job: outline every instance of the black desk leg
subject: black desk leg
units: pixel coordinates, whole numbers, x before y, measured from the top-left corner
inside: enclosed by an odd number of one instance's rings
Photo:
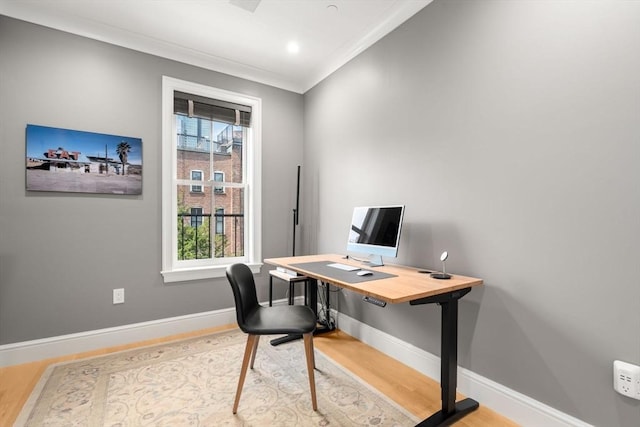
[[[442,409],[420,423],[416,426],[425,427],[447,426],[459,420],[479,407],[479,403],[473,399],[467,398],[456,403],[457,371],[458,311],[458,300],[469,292],[470,288],[443,295],[427,298],[421,300],[411,301],[411,305],[438,303],[441,307],[441,389]]]
[[[309,296],[309,305],[312,309],[317,318],[317,280],[314,278],[309,278],[306,285],[307,287],[307,292],[306,292]],[[302,335],[296,334],[292,334],[281,337],[273,339],[269,342],[273,346],[275,346],[300,339],[302,339]]]
[[[317,294],[318,288],[317,283],[317,279],[310,277],[307,283],[309,298],[309,305],[312,309],[317,318]]]
[[[325,321],[323,322],[318,321],[316,329],[313,335],[318,335],[324,333],[333,331],[335,328],[332,323],[330,317],[330,283],[324,283],[325,287],[325,291],[324,300],[326,302],[326,306],[322,305],[324,312]],[[312,301],[312,306],[317,318],[318,315],[317,310],[317,281],[315,282],[316,290],[312,293],[315,297],[315,301]]]

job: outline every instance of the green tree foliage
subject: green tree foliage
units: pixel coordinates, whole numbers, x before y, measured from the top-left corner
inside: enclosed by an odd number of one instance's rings
[[[195,222],[188,208],[181,204],[178,208],[178,236],[177,240],[178,248],[178,260],[187,260],[211,258],[211,232],[210,228],[212,223],[211,216],[201,215],[196,228]],[[240,253],[231,253],[234,249],[229,247],[229,240],[225,234],[215,234],[213,244],[213,256],[217,258],[232,256],[243,256],[242,250]]]

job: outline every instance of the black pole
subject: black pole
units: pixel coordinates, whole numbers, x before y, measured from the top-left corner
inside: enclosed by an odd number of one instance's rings
[[[297,181],[296,200],[296,204],[293,210],[293,237],[292,252],[292,256],[296,255],[295,247],[296,245],[296,227],[299,223],[299,205],[300,183],[300,164],[297,167]]]
[[[295,250],[296,232],[296,213],[297,215],[296,209],[293,209],[293,241],[292,252],[292,256],[295,256]]]
[[[296,203],[295,207],[293,210],[293,235],[292,256],[296,255],[295,247],[296,245],[296,226],[298,225],[299,203],[300,181],[300,164],[297,167],[297,180]],[[312,296],[309,306],[313,308],[315,314],[317,315],[317,280],[310,278],[306,281],[305,285]],[[288,342],[301,339],[303,335],[295,334],[290,334],[285,336],[274,339],[270,341],[272,346],[276,346]],[[269,299],[271,302],[271,294]],[[270,287],[270,293],[271,291],[271,285]],[[305,290],[305,296],[307,293]]]

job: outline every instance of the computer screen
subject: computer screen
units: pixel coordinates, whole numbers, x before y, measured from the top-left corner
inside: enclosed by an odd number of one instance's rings
[[[404,211],[404,205],[395,205],[391,206],[378,206],[354,207],[347,245],[347,250],[360,253],[365,253],[371,255],[370,262],[371,265],[382,265],[382,256],[391,257],[396,257],[398,251]]]

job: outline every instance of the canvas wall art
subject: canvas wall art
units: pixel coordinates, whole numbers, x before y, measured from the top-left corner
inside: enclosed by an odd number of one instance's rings
[[[142,140],[138,138],[88,132],[28,124],[26,131],[26,189],[30,191],[45,191],[137,195],[142,194]]]

